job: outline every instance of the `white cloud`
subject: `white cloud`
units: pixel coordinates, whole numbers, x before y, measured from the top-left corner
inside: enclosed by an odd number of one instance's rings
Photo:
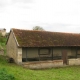
[[[35,1],[32,0],[11,0],[14,2],[20,2],[27,3],[31,3]]]
[[[9,5],[10,5],[12,4],[12,0],[0,0],[0,6],[3,7]]]
[[[5,7],[9,5],[11,5],[17,3],[22,3],[20,4],[25,3],[23,4],[27,3],[30,4],[28,3],[33,3],[33,0],[0,0],[0,7]]]
[[[4,28],[4,27],[8,29],[8,30],[12,27],[18,28],[31,29],[33,29],[31,28],[37,25],[41,26],[46,30],[54,31],[71,32],[80,32],[79,29],[80,31],[80,9],[79,11],[80,7],[80,0],[0,0],[0,27]]]

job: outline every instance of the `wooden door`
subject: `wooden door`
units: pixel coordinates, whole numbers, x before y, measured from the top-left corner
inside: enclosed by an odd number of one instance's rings
[[[63,64],[67,65],[68,64],[67,60],[68,62],[67,57],[67,51],[65,50],[61,52],[63,53],[62,54]]]

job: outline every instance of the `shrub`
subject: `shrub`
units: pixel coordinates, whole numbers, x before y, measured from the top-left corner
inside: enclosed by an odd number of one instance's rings
[[[4,68],[0,70],[0,80],[15,80],[15,77],[11,74],[9,74]]]

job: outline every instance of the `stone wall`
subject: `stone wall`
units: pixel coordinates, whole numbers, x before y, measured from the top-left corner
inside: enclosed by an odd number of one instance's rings
[[[17,62],[18,64],[22,64],[22,48],[18,48],[18,52],[17,55],[18,53],[17,58]]]
[[[7,56],[14,59],[17,64],[17,57],[18,49],[14,36],[12,32],[11,31],[7,44],[6,48],[7,46]]]
[[[68,61],[69,65],[80,65],[80,58],[76,58],[78,59],[70,59],[68,60],[69,62]]]
[[[51,61],[42,61],[30,62],[23,63],[22,65],[27,68],[34,69],[43,69],[48,68],[59,67],[63,67],[63,60],[55,60]]]
[[[22,65],[27,68],[34,69],[44,69],[49,68],[60,67],[69,66],[76,65],[80,65],[80,58],[76,58],[78,59],[68,59],[68,64],[66,65],[63,64],[63,60],[59,60],[47,61],[42,61],[28,62],[24,62]]]

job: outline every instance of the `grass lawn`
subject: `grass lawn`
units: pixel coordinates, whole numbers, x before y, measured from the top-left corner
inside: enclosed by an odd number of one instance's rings
[[[7,63],[6,58],[7,57],[0,56],[0,69],[1,69],[5,68],[8,72],[10,74],[14,75],[16,79],[17,80],[80,80],[80,66],[73,66],[61,68],[57,68],[42,70],[30,70],[22,67],[15,64],[9,63]]]

